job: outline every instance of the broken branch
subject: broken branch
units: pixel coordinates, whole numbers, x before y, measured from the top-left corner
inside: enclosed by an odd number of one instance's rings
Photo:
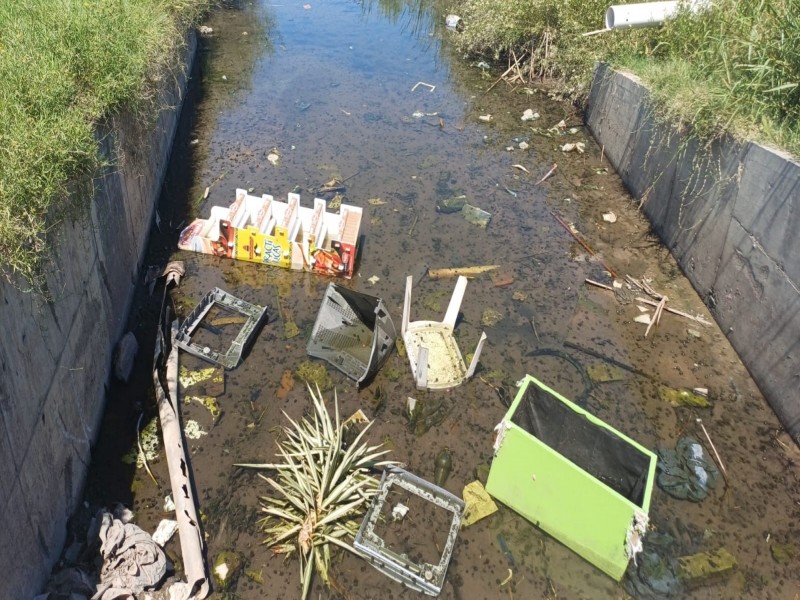
[[[582,240],[573,229],[554,212],[550,211],[552,215],[567,232],[592,256],[597,259],[604,268],[609,273],[614,277],[617,278],[618,276],[615,271],[608,266],[593,250],[586,242]]]
[[[431,279],[437,279],[460,276],[473,277],[498,268],[501,266],[499,265],[481,265],[479,266],[429,269],[428,274]]]
[[[558,166],[555,162],[552,167],[535,185],[537,186],[542,183],[552,175],[556,170]]]
[[[691,315],[682,311],[665,306],[664,310],[673,314],[675,314],[699,323],[706,326],[713,324],[702,317]],[[585,279],[585,283],[610,291],[615,291],[612,287],[595,281],[590,279]],[[649,299],[636,296],[635,301],[652,306],[657,307],[659,303]]]

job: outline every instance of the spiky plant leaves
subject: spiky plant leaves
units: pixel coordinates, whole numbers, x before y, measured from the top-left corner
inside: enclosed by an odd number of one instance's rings
[[[275,492],[275,496],[261,497],[261,509],[266,516],[258,522],[266,536],[265,543],[277,554],[298,554],[302,587],[302,599],[307,597],[315,570],[324,583],[328,584],[332,545],[354,553],[350,542],[356,534],[367,504],[377,492],[378,480],[370,474],[375,468],[398,463],[379,459],[389,451],[381,449],[382,445],[370,446],[363,442],[369,423],[345,450],[343,446],[343,425],[340,419],[337,399],[334,394],[334,414],[332,419],[318,388],[315,392],[309,387],[314,412],[296,421],[285,415],[290,425],[282,428],[283,438],[279,443],[276,455],[283,463],[241,464],[236,466],[273,471],[274,477],[261,476]]]

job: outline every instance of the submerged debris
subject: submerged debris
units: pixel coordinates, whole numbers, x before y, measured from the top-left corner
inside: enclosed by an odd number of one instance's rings
[[[295,371],[296,376],[314,388],[318,388],[321,391],[328,391],[334,387],[333,382],[325,366],[321,363],[309,361],[303,361],[298,366]]]

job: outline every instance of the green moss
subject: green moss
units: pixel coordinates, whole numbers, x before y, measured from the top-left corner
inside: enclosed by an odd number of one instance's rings
[[[659,391],[660,397],[665,401],[670,403],[671,405],[676,406],[707,408],[711,406],[711,404],[706,397],[694,393],[686,390],[675,389],[664,386],[660,386]]]
[[[295,371],[296,376],[309,384],[313,387],[318,387],[320,391],[327,391],[334,387],[333,382],[326,368],[322,363],[309,361],[304,361],[300,363]]]

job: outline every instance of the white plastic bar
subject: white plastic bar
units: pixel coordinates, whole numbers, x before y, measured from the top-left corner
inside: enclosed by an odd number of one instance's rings
[[[405,336],[409,321],[410,315],[410,304],[412,289],[413,276],[409,275],[407,278],[404,299],[402,323],[401,324],[401,336]]]
[[[466,286],[468,281],[466,277],[462,276],[459,276],[445,316],[443,322],[451,331],[454,329],[460,308],[465,292]]]
[[[416,371],[417,387],[419,389],[426,389],[428,385],[428,365],[429,351],[427,347],[420,346],[417,357],[417,367]]]
[[[478,364],[479,359],[482,349],[487,338],[486,332],[482,332],[482,334],[480,338],[475,351],[469,367],[467,371],[465,376],[465,380],[470,378],[473,376]]]
[[[290,241],[295,241],[299,231],[300,225],[298,216],[300,200],[299,194],[293,193],[288,193],[288,205],[282,221],[282,225],[287,231],[287,236]]]

